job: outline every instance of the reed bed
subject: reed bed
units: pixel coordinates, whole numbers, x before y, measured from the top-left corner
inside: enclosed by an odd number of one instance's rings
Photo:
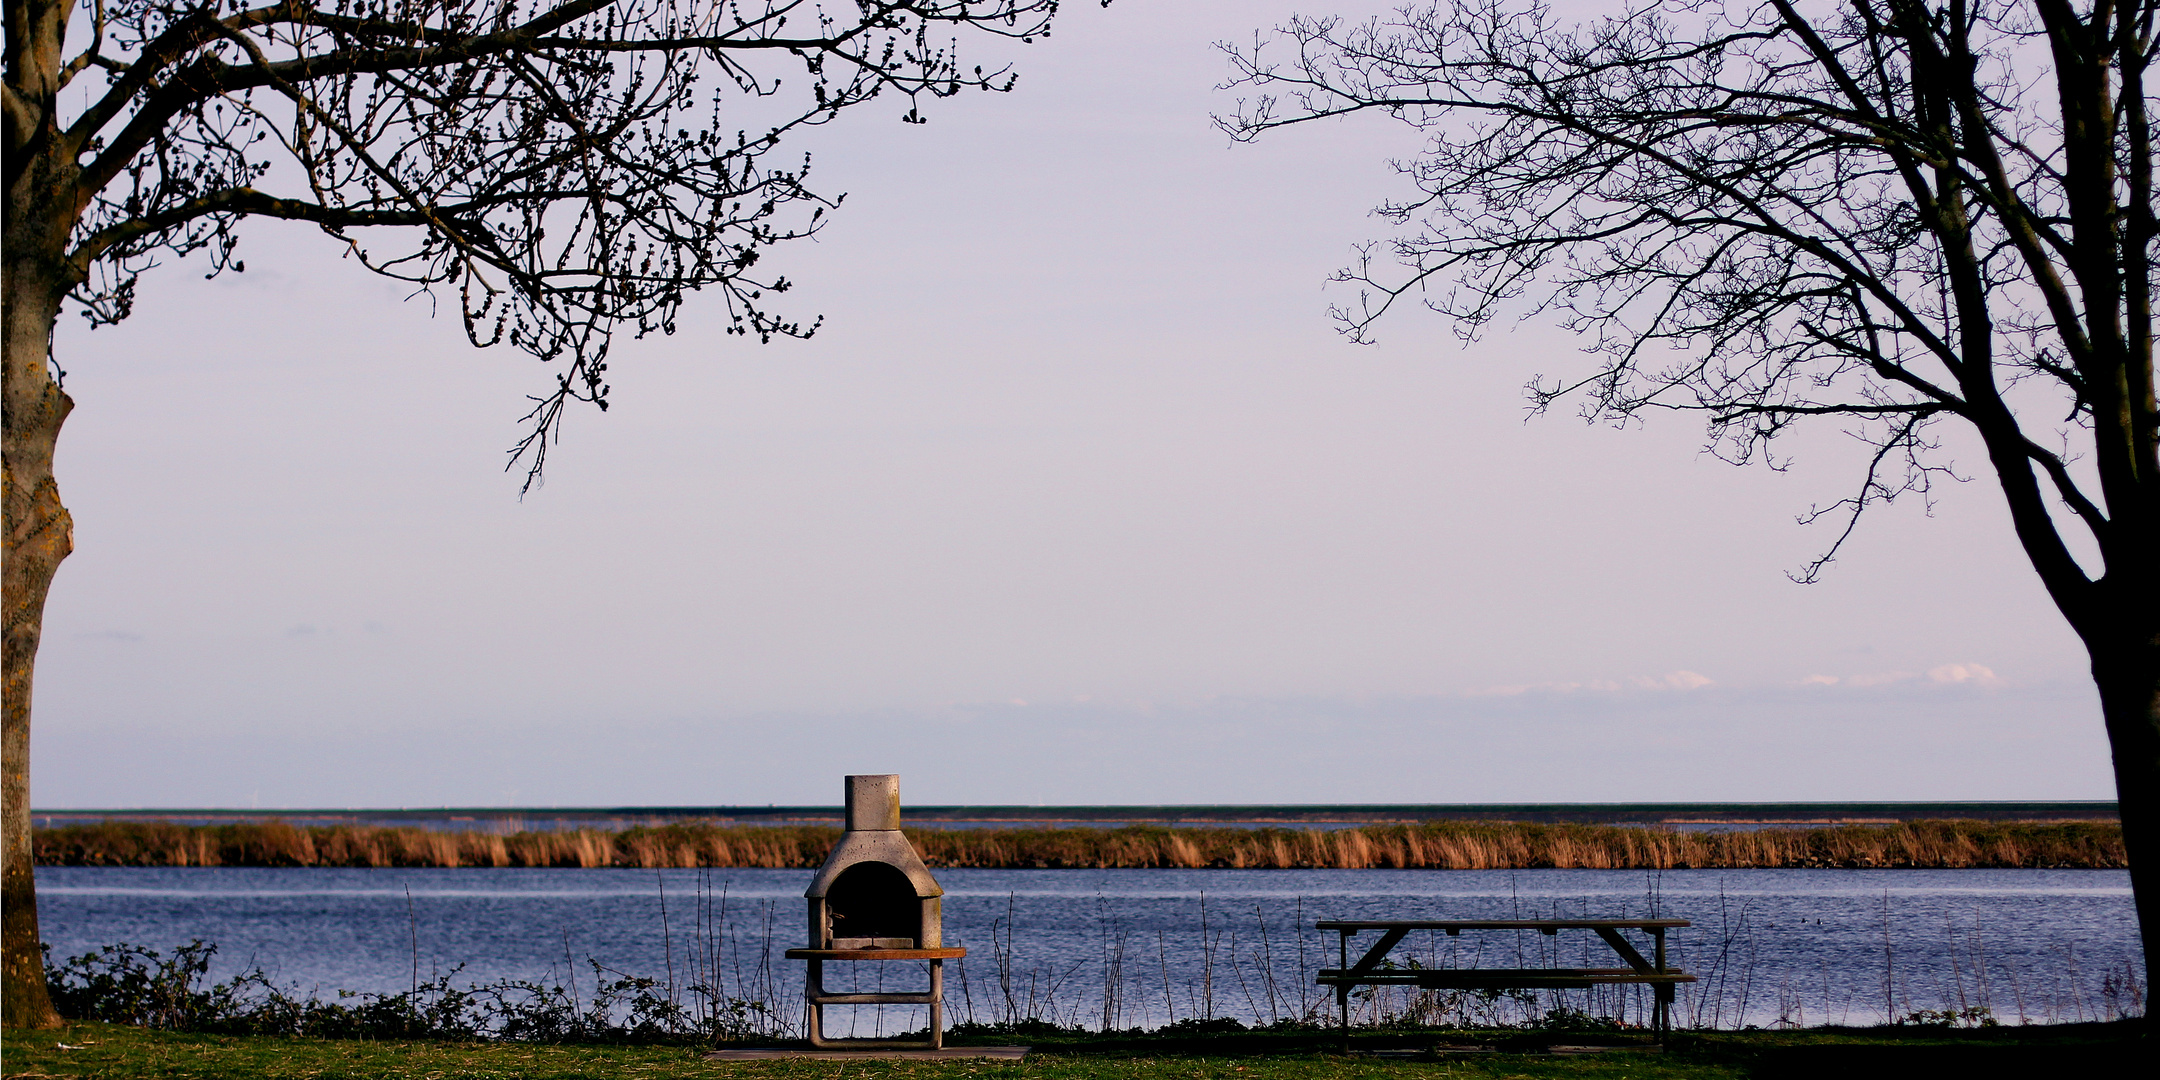
[[[913,830],[909,837],[932,867],[1021,868],[1630,869],[1877,868],[1952,869],[2066,868],[2119,869],[2128,866],[2119,825],[2111,823],[2022,824],[1967,821],[1926,821],[1899,824],[1766,828],[1752,831],[1690,832],[1663,827],[1464,822],[1371,825],[1336,830],[1161,827]],[[294,826],[280,821],[204,826],[110,820],[34,831],[34,859],[39,865],[126,866],[813,868],[821,863],[840,830],[813,826],[737,826],[705,822],[629,828],[499,833],[434,831],[416,827]]]

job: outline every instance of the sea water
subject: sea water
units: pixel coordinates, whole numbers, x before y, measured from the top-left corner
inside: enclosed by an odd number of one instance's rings
[[[1152,1027],[1193,1018],[1230,1017],[1248,1023],[1337,1019],[1337,1001],[1312,982],[1317,968],[1338,966],[1342,941],[1312,924],[1331,919],[1681,918],[1694,925],[1669,932],[1669,961],[1700,979],[1681,989],[1675,1019],[1686,1027],[1873,1022],[1950,1014],[2009,1023],[2097,1019],[2141,1010],[2145,977],[2126,872],[2051,870],[942,870],[945,942],[971,951],[945,968],[948,1023],[1033,1018],[1092,1028]],[[780,954],[804,941],[806,870],[159,868],[44,867],[36,870],[42,932],[56,960],[116,942],[167,950],[195,939],[218,945],[214,979],[256,968],[297,993],[398,992],[447,973],[457,985],[520,978],[589,995],[595,979],[643,975],[680,988],[699,982],[797,1016],[803,965]],[[1403,966],[1622,966],[1592,933],[1415,934],[1391,954]],[[1351,1004],[1359,1022],[1422,1010],[1430,1018],[1530,1020],[1564,1005],[1636,1022],[1646,1015],[1647,994],[1632,988],[1488,999],[1360,993]],[[828,986],[919,990],[921,964],[832,964]],[[854,1009],[847,1025],[864,1036],[920,1027],[919,1008]]]

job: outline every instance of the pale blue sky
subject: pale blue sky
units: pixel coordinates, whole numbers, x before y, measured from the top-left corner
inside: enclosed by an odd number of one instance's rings
[[[77,402],[57,463],[79,543],[54,585],[39,668],[32,797],[40,807],[829,803],[843,771],[901,771],[911,802],[1198,802],[2111,797],[2106,751],[2081,654],[2015,551],[1994,490],[1980,482],[1874,515],[1820,586],[1784,579],[1829,537],[1792,519],[1852,483],[1853,447],[1832,431],[1795,439],[1793,472],[1735,469],[1697,454],[1701,431],[1682,418],[1616,432],[1557,415],[1524,422],[1522,382],[1584,363],[1569,337],[1534,325],[1462,349],[1438,320],[1405,312],[1362,349],[1332,332],[1324,277],[1383,228],[1366,210],[1397,190],[1384,162],[1416,145],[1385,123],[1326,125],[1235,147],[1208,125],[1226,69],[1210,42],[1248,36],[1293,4],[1070,4],[1053,39],[1021,49],[1018,92],[936,104],[927,127],[900,125],[894,101],[816,134],[814,178],[850,197],[823,237],[772,256],[799,283],[794,309],[828,318],[815,340],[760,346],[722,335],[718,313],[693,311],[674,338],[620,344],[611,412],[573,414],[543,488],[521,502],[500,457],[545,369],[517,353],[470,350],[461,332],[304,229],[250,225],[246,275],[206,282],[184,265],[153,274],[132,322],[95,333],[64,325],[58,352]]]

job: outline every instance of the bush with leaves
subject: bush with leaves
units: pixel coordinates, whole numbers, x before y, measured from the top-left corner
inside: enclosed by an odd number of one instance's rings
[[[463,967],[417,982],[412,990],[394,993],[339,992],[328,1001],[278,986],[257,966],[221,982],[208,981],[217,946],[196,940],[166,955],[137,945],[112,945],[46,966],[46,979],[58,1009],[73,1018],[162,1029],[234,1034],[356,1038],[494,1039],[540,1043],[695,1043],[773,1036],[788,1026],[765,1002],[732,997],[701,983],[686,988],[695,1008],[658,980],[615,972],[592,961],[597,988],[588,1002],[560,984],[508,979],[459,987],[453,983]]]

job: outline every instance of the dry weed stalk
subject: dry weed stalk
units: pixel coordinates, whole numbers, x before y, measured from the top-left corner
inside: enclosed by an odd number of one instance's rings
[[[1981,868],[2123,868],[2126,862],[2119,825],[2107,823],[2038,824],[1929,821],[1900,824],[1765,828],[1751,831],[1692,832],[1660,827],[1461,822],[1368,825],[1341,829],[1166,827],[913,830],[909,835],[931,866],[994,868],[1524,869]],[[192,827],[160,822],[109,821],[37,830],[33,850],[39,865],[437,867],[815,868],[837,836],[837,829],[813,826],[740,826],[701,822],[608,829],[502,832],[349,825],[299,827],[281,821]]]

